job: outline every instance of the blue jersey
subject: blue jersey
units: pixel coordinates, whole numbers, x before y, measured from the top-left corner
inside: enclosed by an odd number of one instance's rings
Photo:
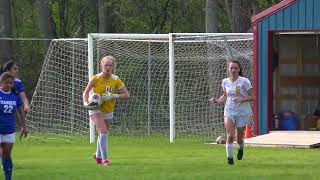
[[[24,92],[24,85],[20,79],[15,78],[14,83],[14,87],[16,91],[18,94],[22,92]]]
[[[18,107],[22,105],[22,103],[21,99],[18,94],[11,92],[12,91],[6,92],[0,89],[0,134],[11,134],[15,132],[15,122],[14,115]]]

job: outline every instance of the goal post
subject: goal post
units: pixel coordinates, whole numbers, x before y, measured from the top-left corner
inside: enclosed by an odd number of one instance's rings
[[[225,133],[223,119],[223,105],[214,104],[210,105],[207,100],[212,96],[217,97],[221,96],[222,92],[221,81],[228,76],[227,62],[231,59],[238,60],[242,65],[244,75],[252,81],[252,69],[253,71],[252,60],[253,55],[252,46],[252,33],[173,33],[173,43],[175,68],[174,69],[175,74],[174,79],[175,85],[175,94],[174,98],[175,104],[174,128],[173,137],[176,138],[186,137],[190,138],[195,136],[210,137],[216,137]]]
[[[170,122],[170,132],[169,139],[170,143],[172,143],[174,142],[175,132],[175,67],[174,48],[174,36],[171,32],[169,35],[169,98]]]
[[[142,42],[155,43],[160,41],[168,44],[168,63],[168,88],[168,93],[169,99],[167,103],[169,104],[169,141],[174,142],[176,130],[176,91],[176,76],[175,45],[182,46],[178,44],[184,44],[201,43],[206,46],[207,49],[212,44],[223,49],[224,57],[223,57],[225,61],[244,55],[243,59],[250,59],[252,54],[249,46],[249,54],[245,55],[237,50],[236,47],[232,47],[235,45],[229,45],[229,41],[252,41],[252,33],[170,33],[168,34],[88,34],[88,46],[93,52],[93,45],[94,41],[89,40],[92,39],[96,39],[96,44],[100,43],[97,41],[106,41],[123,42],[128,41],[137,43]],[[151,94],[149,86],[150,84],[150,76],[147,77],[148,84],[147,88],[148,96],[147,101],[148,111],[147,123],[148,134],[150,131],[150,96]],[[222,76],[218,77],[220,82],[226,74],[224,71]],[[93,55],[88,54],[88,56],[92,62],[93,60]],[[150,43],[149,45],[148,56],[150,56]],[[97,52],[99,54],[109,55],[102,52]],[[149,65],[147,73],[150,74],[150,67]],[[150,57],[147,58],[148,63],[150,63]],[[90,125],[91,129],[94,127]],[[102,49],[108,49],[106,47]],[[100,51],[97,48],[96,51]],[[206,55],[210,54],[210,51]],[[94,133],[93,129],[91,132]],[[111,56],[113,54],[110,52]]]
[[[165,40],[165,42],[168,38],[168,34],[102,34],[90,33],[92,34],[88,34],[88,61],[89,79],[93,76],[94,60],[94,56],[93,54],[94,50],[93,45],[94,47],[94,43],[93,39],[102,38],[100,39],[109,40],[126,41],[126,38],[129,42],[129,40],[136,41],[145,41],[145,42],[151,39],[155,41],[159,40],[161,41]],[[91,120],[90,122],[90,143],[93,143],[95,139],[95,127]],[[150,91],[148,94],[148,105],[150,102]],[[148,113],[148,124],[150,123],[150,113]],[[148,86],[150,81],[150,76],[148,76]],[[149,124],[147,128],[150,129],[150,125]],[[150,54],[150,47],[148,51]],[[150,68],[148,68],[148,71],[150,71]],[[149,61],[150,57],[149,59],[148,57],[148,63]],[[103,55],[107,55],[109,54],[105,54]],[[100,56],[98,59],[101,58]],[[147,73],[150,74],[150,73],[151,72]],[[149,133],[149,131],[148,129],[148,133]],[[149,105],[148,108],[149,110]]]
[[[31,112],[26,116],[31,127],[30,131],[42,133],[49,132],[67,137],[74,134],[84,136],[89,134],[91,144],[95,139],[95,126],[89,122],[88,112],[82,106],[82,93],[88,81],[92,76],[100,71],[99,61],[103,56],[110,55],[115,56],[117,65],[115,72],[125,83],[131,96],[128,100],[117,102],[114,114],[114,118],[111,129],[111,135],[146,137],[151,136],[159,136],[168,138],[171,143],[177,139],[190,138],[211,139],[225,133],[223,123],[223,105],[210,105],[207,100],[213,96],[218,97],[222,94],[221,82],[223,78],[227,77],[227,61],[231,59],[239,60],[242,64],[244,75],[252,81],[252,33],[180,33],[158,34],[99,34],[93,33],[88,35],[87,39],[76,40],[70,39],[66,40],[62,39],[53,40],[50,45],[45,60],[31,103]]]
[[[94,70],[93,55],[93,38],[89,33],[88,36],[88,79],[89,81],[94,74]],[[90,118],[89,123],[89,131],[90,135],[89,139],[90,143],[93,143],[95,140],[95,126],[92,120]]]

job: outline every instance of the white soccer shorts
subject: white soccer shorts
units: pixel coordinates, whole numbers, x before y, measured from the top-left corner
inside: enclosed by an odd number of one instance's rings
[[[15,139],[16,133],[11,133],[13,134],[0,134],[0,143],[6,142],[7,143],[14,143],[15,141]]]
[[[227,117],[231,119],[237,128],[244,127],[248,124],[249,124],[251,119],[251,115],[228,115]]]
[[[94,114],[100,113],[103,114],[105,120],[110,121],[112,121],[113,117],[113,112],[109,113],[104,113],[99,110],[89,110],[89,116],[93,115]]]

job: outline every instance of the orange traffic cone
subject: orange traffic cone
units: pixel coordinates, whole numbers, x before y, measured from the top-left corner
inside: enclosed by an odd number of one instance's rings
[[[251,132],[250,124],[248,124],[246,125],[245,134],[245,138],[251,138],[252,137]]]

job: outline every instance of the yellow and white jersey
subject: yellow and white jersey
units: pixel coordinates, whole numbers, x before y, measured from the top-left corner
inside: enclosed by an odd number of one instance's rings
[[[117,94],[119,90],[125,86],[125,85],[120,79],[117,75],[112,74],[112,76],[107,79],[105,79],[102,75],[102,73],[101,73],[94,75],[91,79],[94,93],[97,93],[101,95],[107,92],[108,91],[112,93]],[[102,104],[100,107],[100,111],[104,113],[109,113],[113,112],[115,104],[115,100],[113,99],[102,103],[104,104]]]

